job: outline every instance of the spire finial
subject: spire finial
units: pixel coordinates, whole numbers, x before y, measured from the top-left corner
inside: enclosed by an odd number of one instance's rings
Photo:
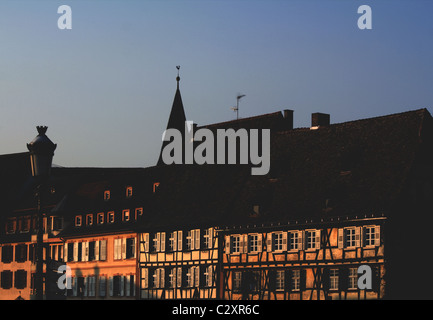
[[[176,67],[178,71],[176,79],[177,83],[177,87],[179,90],[179,83],[180,79],[179,72],[180,66],[176,66]]]

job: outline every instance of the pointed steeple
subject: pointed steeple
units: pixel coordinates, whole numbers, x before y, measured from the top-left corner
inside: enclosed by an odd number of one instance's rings
[[[176,66],[178,73],[176,79],[177,83],[177,87],[174,98],[169,118],[166,130],[167,129],[175,129],[179,130],[184,137],[185,124],[186,118],[182,100],[180,91],[179,86],[180,79],[179,72],[180,66]],[[169,142],[167,141],[163,141],[157,165],[160,165],[164,164],[162,160],[162,151]]]

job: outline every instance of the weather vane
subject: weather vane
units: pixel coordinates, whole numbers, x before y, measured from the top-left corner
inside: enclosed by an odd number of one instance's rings
[[[176,66],[176,67],[178,71],[176,79],[177,81],[177,88],[179,88],[179,84],[180,78],[179,73],[180,65]]]

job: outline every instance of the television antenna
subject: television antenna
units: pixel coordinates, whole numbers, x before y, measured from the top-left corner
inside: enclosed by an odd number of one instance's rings
[[[239,100],[245,96],[244,94],[238,94],[237,98],[235,99],[237,99],[237,103],[236,106],[231,108],[232,110],[236,112],[237,116],[236,120],[237,119],[238,121],[239,117]]]

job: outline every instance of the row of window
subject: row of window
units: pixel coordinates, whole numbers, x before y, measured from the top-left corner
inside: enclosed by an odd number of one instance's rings
[[[276,270],[270,271],[270,278],[266,284],[270,290],[285,292],[297,292],[305,289],[306,281],[306,271],[302,269],[278,269]],[[348,268],[330,268],[325,270],[322,280],[322,288],[330,291],[349,290],[354,290],[358,289],[358,268],[354,267],[350,267]],[[232,274],[232,290],[236,293],[252,293],[260,291],[265,284],[265,280],[260,271],[234,271]]]
[[[91,226],[95,224],[102,225],[106,223],[110,224],[115,222],[115,215],[116,217],[114,210],[106,213],[101,212],[96,214],[96,216],[93,214],[79,215],[75,216],[75,227],[87,226]],[[124,210],[122,210],[121,219],[123,222],[127,222],[131,220],[132,216],[131,217],[131,212],[128,208]],[[141,207],[135,209],[135,215],[134,217],[136,221],[139,216],[142,216],[143,212],[143,208]],[[97,222],[94,221],[95,217]]]
[[[13,261],[21,263],[28,261],[35,262],[36,260],[36,244],[29,244],[31,245],[23,244],[18,244],[14,246],[12,245],[3,245],[0,252],[1,254],[1,263],[10,263]],[[63,244],[45,244],[43,252],[43,260],[52,259],[58,261],[63,261]],[[13,254],[15,250],[15,255]]]
[[[180,267],[166,268],[143,268],[143,277],[142,288],[148,289],[177,288],[212,287],[215,283],[213,278],[214,270],[212,265],[207,266],[198,266]]]
[[[37,220],[35,216],[23,216],[25,217],[14,218],[10,218],[6,221],[5,228],[5,233],[8,234],[23,233],[36,232],[37,228]],[[55,216],[49,216],[48,219],[46,218],[43,219],[43,228],[44,232],[49,231],[60,231],[63,227],[63,218]]]
[[[17,270],[14,272],[7,270],[5,270],[0,273],[0,287],[3,289],[9,289],[13,287],[17,289],[23,289],[27,287],[27,271],[25,270]]]
[[[105,261],[107,258],[107,240],[100,240],[94,241],[73,242],[65,244],[64,261],[70,262],[101,261]],[[118,238],[113,240],[113,259],[116,260],[130,259],[136,257],[136,242],[135,238]]]
[[[305,250],[315,250],[320,249],[322,244],[321,237],[321,230],[298,230],[275,232],[267,234],[266,241],[266,251],[271,252],[279,252]],[[380,226],[372,225],[373,226],[350,227],[338,229],[338,248],[374,247],[380,245]],[[228,254],[253,253],[262,252],[264,249],[263,234],[258,233],[254,234],[243,234],[231,235],[226,238],[225,252]]]
[[[144,252],[172,252],[186,250],[205,250],[214,248],[214,239],[213,228],[209,228],[204,230],[196,229],[190,230],[185,232],[181,231],[174,231],[169,233],[163,232],[159,232],[152,234],[146,233],[142,236],[144,241],[143,248]]]
[[[79,277],[73,277],[70,279],[71,283],[71,289],[67,291],[67,295],[71,297],[106,297],[107,295],[110,297],[135,297],[135,275],[120,275],[108,277],[103,275],[93,276]]]

